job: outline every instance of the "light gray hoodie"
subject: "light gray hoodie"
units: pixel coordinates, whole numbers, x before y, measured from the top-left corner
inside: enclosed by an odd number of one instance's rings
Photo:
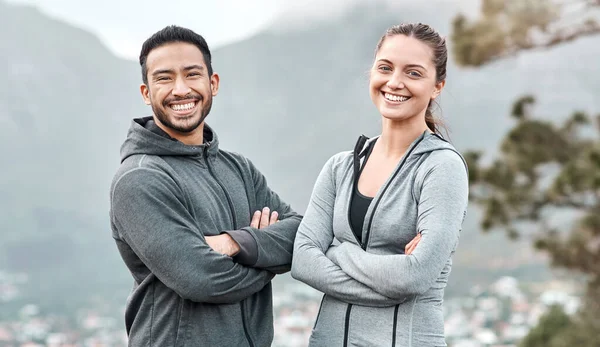
[[[419,347],[446,346],[442,306],[444,292],[452,264],[451,258],[456,249],[468,202],[468,173],[464,159],[449,143],[434,134],[426,132],[413,142],[393,173],[376,195],[368,208],[362,231],[362,244],[358,242],[350,226],[349,210],[357,169],[362,163],[365,150],[373,139],[366,143],[360,141],[353,152],[342,152],[332,157],[324,166],[315,185],[307,211],[296,235],[292,266],[292,276],[325,293],[310,340],[310,346],[388,346]],[[411,255],[404,255],[404,247],[420,232],[423,237]]]

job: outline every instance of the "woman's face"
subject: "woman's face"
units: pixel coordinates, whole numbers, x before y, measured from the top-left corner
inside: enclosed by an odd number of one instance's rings
[[[425,113],[430,101],[438,96],[445,82],[436,83],[436,70],[433,60],[433,51],[428,45],[414,38],[403,35],[395,35],[386,38],[376,55],[370,76],[369,86],[371,99],[383,117],[397,121],[406,121],[418,118],[424,120]]]

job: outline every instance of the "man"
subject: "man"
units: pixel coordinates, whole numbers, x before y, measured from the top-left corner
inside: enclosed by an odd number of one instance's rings
[[[293,243],[301,218],[269,188],[263,175],[243,156],[220,149],[216,133],[204,122],[219,88],[219,76],[212,71],[210,51],[204,39],[192,30],[170,25],[150,37],[143,45],[140,56],[143,82],[140,90],[144,100],[153,109],[153,116],[134,120],[121,150],[122,163],[114,178],[111,189],[111,227],[119,252],[136,282],[127,302],[125,317],[130,346],[248,346],[255,347],[270,346],[273,338],[272,295],[271,280],[275,274],[290,271]]]

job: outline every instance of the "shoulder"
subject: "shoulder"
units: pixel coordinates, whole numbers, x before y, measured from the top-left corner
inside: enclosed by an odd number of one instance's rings
[[[441,149],[432,152],[423,164],[431,168],[437,168],[444,167],[449,169],[452,168],[467,173],[468,171],[467,165],[465,160],[463,157],[456,149],[450,147],[448,148]]]
[[[417,170],[416,175],[415,190],[422,186],[428,182],[434,182],[441,183],[463,187],[468,185],[468,170],[466,162],[461,154],[452,147],[448,147],[435,150],[429,153],[420,164]]]
[[[468,191],[468,169],[465,161],[461,154],[455,150],[450,148],[433,151],[424,161],[421,166],[417,175],[417,181],[415,187],[425,187],[423,186],[439,187],[435,189],[442,189],[438,192],[449,190]]]
[[[247,163],[251,161],[247,158],[247,157],[240,153],[239,152],[227,150],[219,148],[218,152],[221,157],[228,160],[233,160],[242,163]]]
[[[175,183],[175,177],[169,165],[159,156],[140,154],[129,157],[123,161],[114,176],[111,186],[111,196],[116,189],[122,190],[141,189],[149,187],[155,187],[166,182],[170,184]]]
[[[326,167],[333,172],[337,172],[347,169],[347,167],[352,165],[353,155],[353,151],[343,151],[333,155],[326,161],[325,166]]]

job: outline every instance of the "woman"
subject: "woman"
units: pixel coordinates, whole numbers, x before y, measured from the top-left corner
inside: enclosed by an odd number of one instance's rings
[[[461,155],[438,134],[438,126],[431,112],[432,104],[445,86],[447,54],[445,40],[432,28],[423,24],[407,24],[390,27],[379,41],[370,75],[369,89],[371,98],[382,117],[382,134],[370,140],[361,135],[353,151],[338,153],[326,163],[315,184],[310,203],[296,236],[291,276],[325,293],[310,340],[310,346],[392,346],[415,347],[445,346],[442,304],[444,291],[452,264],[451,258],[457,246],[468,202],[468,181],[466,165]]]

